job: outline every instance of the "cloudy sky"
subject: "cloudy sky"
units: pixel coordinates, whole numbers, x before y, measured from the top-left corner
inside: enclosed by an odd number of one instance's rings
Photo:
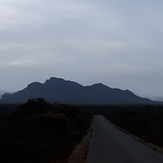
[[[90,85],[94,83],[101,82],[111,87],[117,87],[123,89],[129,89],[135,93],[142,96],[148,96],[163,97],[163,14],[163,1],[161,0],[78,0],[13,0],[0,0],[0,75],[1,79],[0,84],[0,90],[14,91],[19,90],[25,87],[30,83],[35,81],[43,82],[51,76],[59,77],[70,80],[76,81],[84,85]]]

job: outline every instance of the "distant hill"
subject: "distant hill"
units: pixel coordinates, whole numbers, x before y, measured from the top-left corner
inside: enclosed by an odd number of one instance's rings
[[[63,79],[59,78],[52,77],[44,83],[35,82],[30,84],[24,89],[12,94],[4,94],[0,102],[3,103],[22,103],[27,101],[28,99],[33,98],[37,98],[39,97],[44,98],[49,102],[53,103],[55,102],[59,103],[72,104],[97,104],[101,105],[108,104],[147,104],[152,103],[152,101],[146,98],[142,98],[137,96],[133,93],[131,91],[127,90],[114,89],[100,83],[92,85],[93,86],[83,86],[75,82],[71,81],[67,81]]]
[[[2,90],[0,90],[0,100],[2,96],[2,95],[6,93],[6,91]]]

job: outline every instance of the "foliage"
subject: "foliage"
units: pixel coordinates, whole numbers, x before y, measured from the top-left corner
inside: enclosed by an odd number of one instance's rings
[[[19,106],[15,112],[10,115],[6,116],[3,120],[0,121],[0,158],[1,162],[8,163],[16,162],[35,163],[47,163],[57,159],[65,158],[69,155],[75,144],[79,142],[86,131],[88,129],[91,118],[85,115],[75,107],[66,105],[54,105],[47,103],[44,99],[38,98],[40,99],[31,99],[26,103]]]
[[[129,132],[143,139],[148,142],[150,142],[156,144],[161,147],[163,147],[163,138],[162,140],[163,134],[163,107],[158,105],[154,106],[155,105],[145,105],[143,106],[134,106],[126,107],[122,109],[108,113],[107,116],[112,122]]]

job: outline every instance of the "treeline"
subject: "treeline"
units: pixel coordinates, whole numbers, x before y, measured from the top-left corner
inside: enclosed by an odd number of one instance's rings
[[[86,132],[89,127],[91,120],[90,114],[87,114],[77,107],[68,105],[50,104],[40,97],[36,99],[30,99],[27,103],[17,106],[14,112],[5,116],[1,117],[0,122],[0,162],[7,163],[48,163],[68,157],[76,144],[77,144],[86,133]]]

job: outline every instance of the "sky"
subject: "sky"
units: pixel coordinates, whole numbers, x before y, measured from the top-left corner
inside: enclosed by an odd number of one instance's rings
[[[35,81],[42,82],[51,77],[57,77],[78,82],[83,85],[90,85],[100,82],[113,88],[128,89],[132,91],[136,94],[144,97],[159,98],[163,97],[163,89],[162,85],[163,81],[163,20],[163,1],[161,0],[78,0],[13,0],[1,0],[0,5],[0,90],[15,91],[23,89],[30,83]]]

